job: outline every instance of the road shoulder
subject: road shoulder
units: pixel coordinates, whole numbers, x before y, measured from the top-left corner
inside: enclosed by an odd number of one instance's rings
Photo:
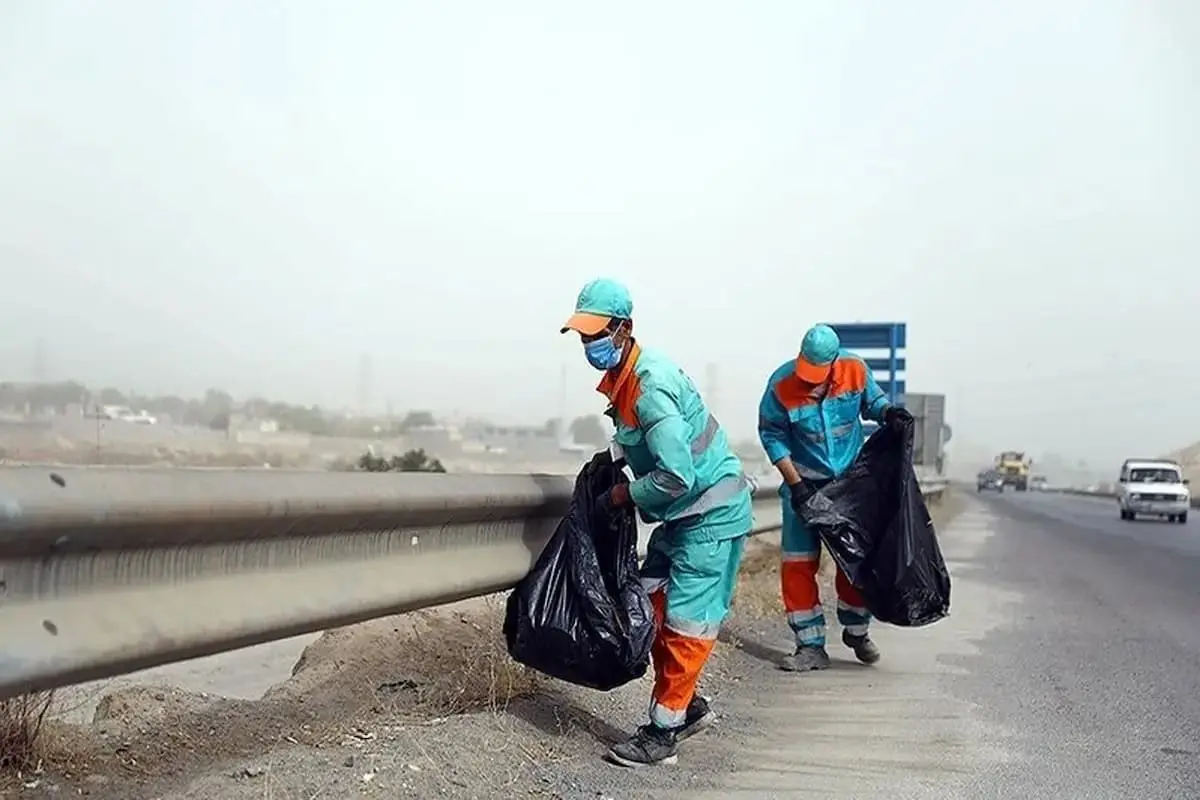
[[[955,579],[952,617],[920,631],[881,628],[876,634],[886,659],[874,669],[852,664],[831,627],[835,667],[823,674],[796,676],[775,670],[774,660],[787,646],[788,636],[778,604],[777,559],[765,558],[741,581],[735,614],[701,684],[722,715],[714,729],[685,743],[675,767],[634,771],[610,766],[600,758],[607,747],[642,721],[650,686],[648,678],[605,695],[526,675],[504,662],[497,601],[383,620],[327,633],[305,651],[291,678],[256,700],[235,700],[162,686],[125,688],[102,703],[101,723],[73,729],[75,753],[66,773],[48,771],[21,796],[61,796],[62,791],[118,800],[167,796],[195,800],[348,796],[613,798],[750,796],[897,797],[896,791],[937,786],[939,798],[963,776],[1006,757],[1003,737],[978,721],[968,704],[948,698],[938,684],[951,668],[942,655],[975,656],[974,638],[1002,620],[1004,599],[981,594],[970,582]],[[943,527],[942,540],[953,576],[991,532],[970,501],[964,513]],[[833,594],[827,575],[822,597],[831,605]]]

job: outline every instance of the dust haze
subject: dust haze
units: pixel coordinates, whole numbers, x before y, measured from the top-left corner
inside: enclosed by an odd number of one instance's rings
[[[772,368],[795,353],[804,328],[817,321],[907,321],[910,391],[946,394],[952,454],[971,461],[1007,447],[1107,465],[1126,456],[1161,454],[1200,439],[1200,379],[1193,370],[1200,242],[1200,10],[1182,2],[814,4],[615,3],[596,8],[564,3],[267,3],[41,0],[0,6],[0,381],[74,381],[136,393],[201,397],[213,387],[239,397],[368,413],[422,409],[529,426],[601,411],[595,374],[559,326],[585,279],[610,274],[632,287],[639,338],[668,351],[707,388],[716,412],[737,439],[753,437],[758,397]]]

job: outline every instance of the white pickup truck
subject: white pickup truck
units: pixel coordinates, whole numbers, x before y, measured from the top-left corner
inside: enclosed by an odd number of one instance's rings
[[[1188,480],[1184,478],[1180,464],[1166,460],[1128,459],[1122,466],[1117,489],[1121,520],[1134,520],[1140,514],[1160,517],[1172,522],[1186,523],[1191,500]]]

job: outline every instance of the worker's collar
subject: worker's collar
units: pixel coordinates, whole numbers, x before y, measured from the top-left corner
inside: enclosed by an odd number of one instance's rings
[[[818,384],[807,384],[809,396],[818,401],[825,399],[829,394],[834,381],[835,372],[833,371],[838,368],[837,358],[831,364],[830,370],[826,376],[825,380]]]
[[[640,347],[635,340],[631,339],[628,345],[629,352],[617,369],[606,371],[596,390],[608,398],[611,404],[616,404],[616,399],[628,383],[629,378],[640,355]]]

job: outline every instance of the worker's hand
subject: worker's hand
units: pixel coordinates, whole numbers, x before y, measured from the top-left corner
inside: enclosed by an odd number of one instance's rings
[[[793,511],[799,516],[806,500],[807,500],[809,493],[803,482],[802,481],[789,485],[790,499],[790,504]]]
[[[884,417],[884,424],[889,427],[895,427],[912,423],[914,421],[910,412],[903,408],[895,406],[889,406],[885,412]]]
[[[609,516],[613,516],[617,511],[631,504],[631,500],[628,483],[621,482],[616,484],[610,489],[602,494],[597,500],[598,510]]]

